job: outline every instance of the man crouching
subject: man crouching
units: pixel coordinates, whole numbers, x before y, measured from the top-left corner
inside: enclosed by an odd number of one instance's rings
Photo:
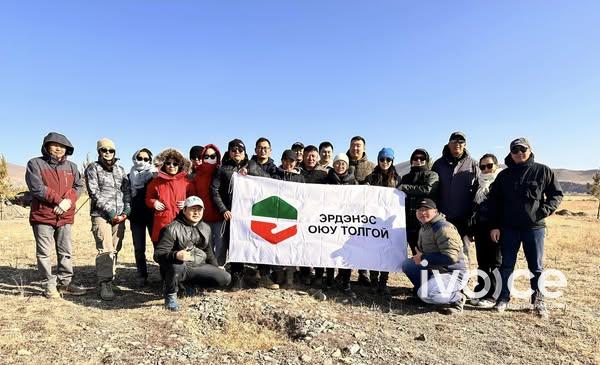
[[[217,261],[213,251],[211,233],[209,225],[201,221],[203,216],[204,204],[198,196],[190,196],[184,202],[184,207],[174,221],[164,228],[159,241],[155,249],[154,258],[163,268],[165,273],[165,308],[176,312],[179,308],[177,301],[177,292],[180,284],[203,287],[223,287],[229,284],[231,280],[230,274],[218,267]]]
[[[416,216],[422,226],[419,232],[417,247],[417,253],[411,258],[405,260],[402,266],[403,271],[414,285],[414,291],[423,302],[431,304],[442,305],[441,312],[445,314],[457,314],[462,312],[466,297],[460,292],[467,280],[466,266],[464,262],[462,246],[463,242],[455,226],[445,220],[444,215],[438,212],[435,202],[430,199],[422,199],[417,206]]]

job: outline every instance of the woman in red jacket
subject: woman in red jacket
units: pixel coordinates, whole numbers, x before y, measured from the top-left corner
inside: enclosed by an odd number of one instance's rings
[[[186,159],[182,153],[174,149],[168,148],[155,157],[155,164],[159,170],[157,176],[151,180],[147,187],[145,203],[149,208],[153,210],[153,221],[151,239],[154,245],[159,242],[161,229],[173,221],[183,206],[183,202],[189,194],[192,187],[187,175],[190,167],[190,162]]]
[[[226,254],[226,250],[222,233],[224,219],[222,215],[215,206],[213,202],[210,187],[213,177],[216,171],[221,165],[221,153],[217,146],[212,144],[208,144],[202,148],[202,162],[194,166],[194,171],[192,183],[193,187],[191,195],[195,195],[201,198],[204,203],[204,211],[203,222],[207,223],[211,229],[211,235],[213,239],[214,252],[218,263],[221,267],[225,264]]]

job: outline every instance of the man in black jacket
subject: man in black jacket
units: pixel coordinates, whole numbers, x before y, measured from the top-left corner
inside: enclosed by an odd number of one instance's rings
[[[180,283],[187,285],[205,287],[220,287],[227,286],[231,280],[230,274],[218,267],[217,260],[213,252],[211,231],[209,225],[201,221],[204,209],[204,202],[198,196],[190,196],[184,202],[184,208],[174,221],[163,229],[160,240],[155,249],[154,258],[160,265],[165,267],[165,308],[176,312],[179,308],[177,301],[177,293]]]
[[[502,285],[499,299],[495,307],[497,311],[502,312],[507,309],[510,296],[509,279],[513,272],[520,246],[522,242],[529,271],[533,274],[530,281],[533,292],[531,299],[535,311],[541,318],[548,315],[538,284],[543,268],[543,254],[545,230],[544,218],[552,214],[559,206],[563,196],[562,190],[553,172],[548,166],[535,162],[531,147],[527,139],[519,138],[512,141],[510,145],[510,153],[505,159],[506,169],[500,172],[491,187],[490,196],[490,211],[493,216],[491,220],[493,228],[490,233],[492,241],[501,243],[502,262],[501,267]]]

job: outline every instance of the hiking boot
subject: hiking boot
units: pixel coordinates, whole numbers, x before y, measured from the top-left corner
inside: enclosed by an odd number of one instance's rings
[[[357,296],[352,290],[350,284],[348,284],[343,286],[341,291],[343,295],[344,295],[351,299],[356,299],[357,297]]]
[[[544,301],[543,295],[538,291],[535,294],[535,299],[533,305],[533,310],[535,314],[539,317],[543,319],[547,319],[549,316],[549,314],[546,308]]]
[[[57,299],[61,298],[61,294],[60,293],[56,288],[56,287],[53,286],[51,287],[46,288],[43,295],[48,299]]]
[[[243,281],[242,274],[240,273],[233,273],[231,282],[230,286],[230,290],[231,292],[235,292],[239,291],[243,289]]]
[[[170,293],[172,294],[167,294],[165,297],[165,309],[172,311],[178,311],[180,308],[177,302],[177,294],[175,293]]]
[[[62,285],[58,287],[59,292],[64,295],[68,295],[79,296],[87,294],[87,290],[81,287],[71,283],[67,285]]]
[[[505,312],[508,308],[509,301],[508,303],[508,301],[504,299],[500,299],[495,305],[493,308],[495,311],[500,313]]]
[[[310,273],[305,275],[301,275],[301,280],[302,284],[306,286],[310,286],[312,282]]]
[[[371,281],[367,275],[365,274],[367,273],[359,273],[358,278],[358,284],[359,284],[364,287],[371,287]]]
[[[104,282],[100,284],[100,296],[102,300],[109,301],[113,300],[115,297],[115,295],[112,288],[112,283],[110,282]]]
[[[447,307],[441,309],[440,311],[442,314],[449,315],[454,315],[461,314],[463,311],[464,305],[466,301],[466,296],[462,294],[458,294],[460,295],[460,299],[457,301],[448,305]]]
[[[267,274],[264,275],[262,275],[258,282],[259,286],[260,287],[273,290],[279,289],[279,285],[273,282]]]

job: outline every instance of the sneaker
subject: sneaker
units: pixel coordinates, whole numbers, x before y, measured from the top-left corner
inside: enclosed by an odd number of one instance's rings
[[[448,315],[454,315],[461,314],[463,311],[464,305],[466,302],[466,296],[462,294],[460,294],[460,299],[457,301],[448,305],[447,307],[442,308],[440,312],[443,314]]]
[[[260,287],[273,290],[279,289],[279,285],[273,282],[268,275],[262,275],[258,282],[259,286]]]
[[[165,309],[172,311],[178,311],[180,308],[177,302],[177,296],[176,292],[171,294],[167,294],[165,297]]]
[[[535,300],[533,304],[533,310],[537,315],[539,317],[543,319],[547,319],[549,316],[548,312],[545,305],[543,296],[539,291],[537,292],[536,293]]]
[[[108,301],[112,301],[115,297],[115,295],[113,291],[112,283],[110,282],[104,282],[100,284],[100,296],[102,300]]]
[[[48,299],[57,299],[61,298],[61,294],[60,293],[56,288],[57,287],[50,287],[46,288],[43,295]]]
[[[358,278],[358,284],[359,284],[365,287],[371,287],[371,281],[368,276],[364,273],[359,273]]]
[[[495,305],[493,308],[495,311],[500,313],[505,312],[508,308],[509,301],[508,303],[508,301],[504,299],[500,299]]]
[[[74,284],[71,283],[67,285],[62,285],[58,287],[59,292],[64,295],[69,295],[78,296],[85,295],[88,291],[82,287],[78,286]]]
[[[240,273],[233,273],[232,278],[230,286],[230,290],[231,292],[235,292],[239,291],[244,288],[243,287],[243,281],[242,274]]]
[[[496,302],[495,300],[488,298],[481,298],[483,299],[479,299],[475,305],[476,307],[481,308],[487,309],[492,308],[495,306]]]

